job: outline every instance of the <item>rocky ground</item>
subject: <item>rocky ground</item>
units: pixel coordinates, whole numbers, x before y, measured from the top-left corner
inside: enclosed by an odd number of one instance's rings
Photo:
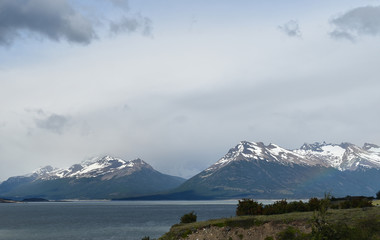
[[[274,237],[280,232],[284,230],[290,226],[297,228],[303,232],[307,233],[311,232],[311,226],[309,225],[305,226],[305,222],[294,222],[285,224],[283,223],[276,223],[270,222],[264,224],[260,226],[256,226],[245,229],[244,228],[218,227],[213,226],[197,230],[195,233],[191,234],[183,240],[218,240],[222,239],[229,240],[242,240],[246,239],[265,240],[265,238],[270,236]]]

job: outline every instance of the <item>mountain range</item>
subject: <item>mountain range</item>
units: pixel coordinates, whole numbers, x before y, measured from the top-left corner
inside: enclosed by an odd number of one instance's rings
[[[293,150],[288,150],[273,144],[266,145],[261,142],[251,142],[243,141],[229,150],[227,154],[210,167],[188,180],[175,190],[175,192],[191,193],[196,196],[211,198],[239,198],[243,197],[264,198],[307,198],[313,196],[322,196],[328,192],[336,196],[355,195],[368,195],[373,196],[380,188],[380,146],[366,143],[362,148],[350,143],[334,144],[321,143],[305,144],[299,149]]]
[[[220,199],[250,197],[248,198],[308,198],[314,196],[323,196],[327,191],[335,196],[358,195],[374,195],[380,188],[380,147],[374,144],[364,144],[363,148],[350,143],[332,144],[322,143],[304,144],[299,149],[289,150],[274,144],[265,145],[261,142],[254,142],[242,141],[228,151],[226,155],[206,169],[188,180],[163,174],[153,169],[150,165],[139,159],[127,161],[109,156],[94,158],[72,166],[67,169],[57,169],[50,166],[45,167],[25,176],[12,177],[0,184],[0,197],[26,198],[37,197],[52,199],[168,199]]]
[[[75,164],[67,169],[59,169],[48,166],[42,168],[28,175],[12,177],[8,179],[0,184],[0,197],[11,197],[15,199],[30,198],[35,197],[51,199],[106,199],[136,196],[146,194],[150,194],[175,188],[185,181],[185,179],[164,174],[155,170],[147,163],[140,159],[126,161],[122,159],[109,156],[99,157],[84,161],[80,164]]]

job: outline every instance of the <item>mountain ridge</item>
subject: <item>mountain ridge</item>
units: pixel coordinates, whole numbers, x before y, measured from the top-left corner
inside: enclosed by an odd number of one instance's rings
[[[191,192],[200,198],[239,198],[243,197],[260,198],[298,198],[318,196],[322,197],[327,191],[339,196],[343,194],[360,195],[368,195],[373,194],[380,189],[380,148],[374,144],[366,144],[361,148],[350,143],[332,144],[322,143],[304,144],[300,149],[288,150],[271,143],[267,145],[261,142],[255,142],[241,141],[214,164],[188,180],[176,189],[172,193]]]
[[[154,168],[139,158],[127,161],[122,159],[109,156],[95,158],[85,161],[79,164],[75,164],[66,169],[55,168],[48,166],[39,169],[30,174],[19,176],[11,177],[0,184],[0,196],[4,197],[25,198],[38,197],[50,199],[108,199],[129,196],[133,196],[145,194],[150,194],[175,188],[185,181],[183,178],[167,175],[154,170]]]
[[[272,143],[266,145],[262,142],[258,142],[240,141],[235,147],[230,149],[227,154],[206,170],[206,171],[224,166],[232,161],[243,160],[263,160],[271,162],[276,162],[284,164],[294,164],[314,166],[318,165],[326,167],[332,167],[341,171],[350,170],[355,170],[359,167],[372,168],[380,169],[380,148],[378,145],[366,143],[362,148],[350,143],[333,144],[321,143],[316,142],[312,144],[304,143],[299,149],[289,150]]]
[[[37,179],[48,180],[64,178],[86,178],[103,176],[104,179],[109,179],[113,177],[118,177],[130,174],[142,168],[148,168],[152,170],[154,169],[151,166],[139,158],[127,161],[120,158],[112,157],[108,155],[102,157],[97,157],[82,161],[80,164],[74,164],[68,168],[54,168],[49,165],[38,169],[32,173],[25,176],[35,176]]]
[[[9,196],[38,197],[54,199],[71,198],[79,198],[138,199],[149,199],[154,200],[167,199],[176,200],[199,199],[219,199],[249,197],[259,198],[298,198],[320,196],[327,192],[334,194],[368,195],[373,194],[380,189],[380,146],[366,142],[362,148],[347,142],[339,144],[325,143],[305,143],[298,149],[289,150],[272,143],[266,145],[260,142],[241,141],[214,164],[187,180],[159,173],[141,159],[136,159],[127,161],[109,156],[94,158],[72,166],[66,169],[59,169],[49,166],[41,168],[29,175],[13,177],[0,184],[0,196],[4,197]]]

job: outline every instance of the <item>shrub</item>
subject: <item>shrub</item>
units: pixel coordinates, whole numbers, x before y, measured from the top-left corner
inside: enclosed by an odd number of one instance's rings
[[[380,192],[379,190],[376,194],[376,198],[380,200]]]
[[[339,204],[340,209],[357,208],[372,207],[372,201],[364,197],[353,197],[347,196],[345,200]]]
[[[280,214],[287,213],[287,210],[288,204],[286,200],[279,200],[281,201],[277,201],[273,203],[273,207],[276,213],[276,214]]]
[[[287,212],[304,212],[309,211],[309,207],[308,204],[301,201],[296,201],[288,203],[287,208]]]
[[[307,234],[303,233],[298,229],[291,226],[280,232],[278,233],[276,239],[281,240],[304,240],[309,239],[309,236]]]
[[[288,203],[286,200],[277,201],[272,204],[264,205],[255,201],[251,199],[245,199],[239,200],[238,206],[236,212],[236,216],[249,215],[268,215],[289,213],[293,212],[297,212],[316,211],[326,213],[329,208],[335,208],[333,209],[343,208],[341,209],[350,208],[358,208],[373,207],[372,203],[371,198],[360,196],[356,196],[354,197],[348,196],[344,198],[334,198],[329,194],[325,194],[325,197],[322,199],[314,198],[310,198],[308,202],[296,201]]]
[[[277,201],[272,204],[264,206],[263,213],[264,215],[268,215],[277,214],[287,213],[288,209],[288,204],[286,200],[279,200],[281,201]]]
[[[318,211],[320,208],[321,201],[317,198],[313,197],[315,198],[310,198],[308,202],[309,210],[312,211]]]
[[[244,199],[239,201],[237,208],[236,213],[237,216],[248,215],[261,215],[263,212],[263,204],[253,200],[254,199]]]
[[[196,222],[197,218],[197,216],[194,212],[193,210],[192,212],[185,214],[181,217],[180,222],[181,223],[189,223]]]

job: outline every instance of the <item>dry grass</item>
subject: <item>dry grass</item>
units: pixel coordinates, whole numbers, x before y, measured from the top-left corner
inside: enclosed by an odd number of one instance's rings
[[[373,200],[372,203],[374,206],[380,206],[380,200]]]

